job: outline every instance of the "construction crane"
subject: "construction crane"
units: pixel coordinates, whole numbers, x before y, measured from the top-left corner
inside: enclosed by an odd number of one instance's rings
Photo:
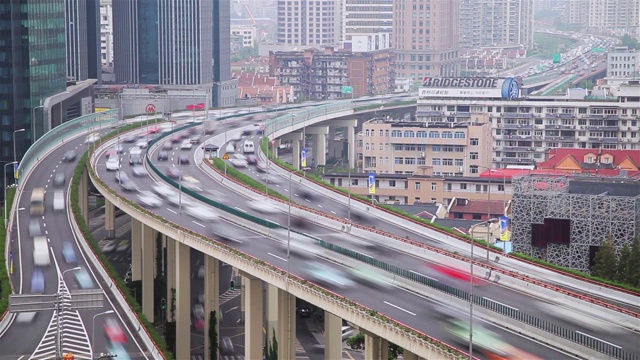
[[[251,19],[254,26],[257,26],[257,23],[247,3],[245,3],[244,6],[246,9]]]

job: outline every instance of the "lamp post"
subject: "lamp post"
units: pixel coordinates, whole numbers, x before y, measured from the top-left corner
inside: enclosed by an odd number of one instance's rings
[[[14,165],[18,162],[15,161],[7,163],[4,166],[4,176],[3,180],[4,190],[4,225],[6,229],[7,223],[7,166],[12,165]]]
[[[13,150],[14,162],[17,162],[16,142],[16,133],[20,132],[24,132],[26,130],[23,128],[21,129],[15,130],[13,133]]]
[[[348,221],[351,222],[351,213],[350,209],[351,197],[351,162],[347,161],[348,165]],[[347,145],[347,159],[348,161],[350,158],[350,147],[351,145],[348,139],[344,139],[337,141],[340,142],[345,142]]]
[[[492,179],[489,175],[488,193],[487,220],[488,222],[491,218],[491,191]],[[486,242],[486,258],[487,262],[489,261],[490,245],[490,238],[491,234],[490,229],[490,225],[486,225],[488,226]],[[482,165],[478,165],[478,167],[486,169],[490,172],[497,172],[499,171]],[[504,172],[503,175],[503,186],[505,182]],[[504,197],[503,199],[503,213],[504,211]]]
[[[94,359],[94,349],[95,329],[95,321],[96,317],[100,316],[114,313],[114,310],[108,310],[94,315],[92,321],[92,328],[91,347],[91,359]]]
[[[31,112],[32,112],[31,125],[32,123],[32,143],[35,143],[36,139],[35,124],[35,110],[39,108],[44,110],[44,106],[42,104],[41,106],[37,106],[33,108]]]
[[[62,293],[57,293],[56,310],[56,314],[57,314],[56,318],[57,322],[56,327],[57,327],[56,332],[56,349],[57,359],[62,359],[62,354],[61,331],[61,308],[62,304],[61,303]],[[61,281],[64,282],[64,275],[68,272],[81,270],[81,267],[73,267],[75,268],[68,269],[62,272],[61,277]]]
[[[494,169],[490,169],[490,172],[495,173],[501,174],[503,178],[503,210],[505,216],[506,214],[506,174],[503,172],[499,170]]]
[[[489,233],[490,228],[490,224],[498,221],[499,220],[494,218],[472,225],[469,231],[472,238],[471,244],[470,279],[470,294],[469,317],[469,359],[472,360],[473,358],[473,314],[474,292],[473,279],[474,281],[474,247],[475,239],[473,235],[473,232],[477,226],[487,223],[487,232]]]

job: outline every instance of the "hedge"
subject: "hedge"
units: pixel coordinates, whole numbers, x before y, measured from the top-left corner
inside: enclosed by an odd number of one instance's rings
[[[82,175],[89,165],[89,152],[85,152],[82,156],[77,166],[74,171],[71,186],[71,193],[70,195],[72,211],[76,222],[83,236],[101,263],[124,296],[127,302],[151,337],[160,351],[162,352],[165,359],[169,360],[173,359],[172,353],[168,350],[164,339],[149,320],[143,315],[141,306],[137,302],[124,281],[119,275],[102,251],[90,230],[80,208],[79,201],[79,188]],[[141,123],[135,124],[130,124],[119,129],[121,133],[146,125]],[[101,143],[117,136],[118,131],[114,131],[101,138]]]
[[[5,254],[6,240],[6,229],[3,221],[0,227],[0,318],[6,316],[5,312],[8,311],[9,301],[9,297],[12,293],[12,289],[6,263],[7,260],[4,255]],[[6,197],[7,211],[7,217],[10,216],[9,212],[12,207],[13,200],[15,195],[16,189],[14,186],[7,189]],[[0,206],[0,208],[4,217],[4,209]]]
[[[267,186],[247,175],[239,171],[232,166],[228,164],[226,166],[226,175],[238,181],[243,183],[261,193],[266,193]],[[217,169],[223,172],[225,171],[225,161],[219,158],[214,158],[213,163]],[[277,192],[270,189],[267,194],[285,201],[289,201],[289,198]]]

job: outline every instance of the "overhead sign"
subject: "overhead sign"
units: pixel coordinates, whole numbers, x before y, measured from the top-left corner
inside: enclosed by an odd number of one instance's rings
[[[344,94],[349,94],[353,92],[353,87],[351,86],[341,86],[341,92]]]
[[[520,81],[516,78],[478,78],[456,77],[446,78],[424,77],[422,86],[419,90],[419,97],[422,98],[434,97],[439,98],[447,97],[460,98],[483,98],[514,99],[520,97]]]
[[[306,148],[302,148],[301,153],[301,166],[302,168],[306,168],[307,166],[307,153]]]
[[[375,173],[369,173],[368,180],[368,184],[369,194],[375,194],[376,192],[375,177]]]

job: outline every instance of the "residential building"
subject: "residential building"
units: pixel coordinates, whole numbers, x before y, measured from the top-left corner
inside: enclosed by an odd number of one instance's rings
[[[412,82],[421,80],[424,76],[454,76],[459,73],[458,62],[459,36],[459,0],[419,0],[415,1],[393,1],[393,45],[396,56],[396,78],[401,82],[410,78]]]
[[[640,150],[616,150],[599,148],[592,149],[557,148],[549,150],[549,156],[547,160],[536,164],[537,169],[564,171],[573,174],[588,174],[612,176],[634,175],[640,172]]]
[[[502,168],[509,166],[532,166],[547,159],[547,150],[555,148],[610,149],[631,150],[640,149],[640,82],[634,80],[611,89],[607,97],[595,99],[588,96],[578,99],[562,96],[539,96],[521,97],[517,88],[517,79],[467,78],[437,79],[432,78],[425,82],[426,86],[420,89],[417,105],[416,118],[418,122],[435,123],[447,122],[453,124],[476,122],[478,117],[488,117],[493,129],[493,167]]]
[[[238,25],[231,25],[231,38],[239,38],[241,47],[247,48],[251,48],[255,47],[256,43],[256,26]]]
[[[112,0],[100,0],[100,32],[101,51],[100,53],[101,63],[102,67],[113,68],[113,17]]]
[[[607,78],[614,78],[618,79],[623,78],[640,79],[640,54],[637,50],[626,47],[615,47],[613,51],[608,52],[607,57]]]
[[[322,50],[310,49],[304,51],[282,52],[270,52],[269,66],[270,76],[276,77],[281,85],[293,87],[295,101],[306,100],[320,100],[356,97],[367,95],[385,94],[393,91],[394,82],[393,61],[393,53],[387,49],[375,52],[355,53],[348,51],[336,51],[330,46]],[[342,93],[342,86],[352,86],[353,93]]]
[[[340,34],[342,14],[341,13],[342,7],[337,0],[278,0],[277,7],[277,43],[304,47],[323,46],[330,46],[337,45],[340,39]]]
[[[640,187],[635,179],[570,176],[525,176],[514,179],[513,185],[512,214],[512,234],[513,250],[565,267],[589,272],[593,264],[595,256],[602,242],[612,238],[617,252],[625,245],[630,246],[634,238],[640,234]]]
[[[101,80],[101,67],[99,55],[100,51],[100,43],[99,39],[100,33],[99,0],[65,0],[65,26],[66,48],[66,64],[67,78],[71,80],[82,81],[90,78]]]
[[[589,10],[590,0],[567,0],[566,3],[566,9],[565,13],[564,22],[570,24],[574,24],[587,25],[589,18]]]
[[[534,0],[460,0],[460,28],[459,32],[460,38],[460,46],[467,48],[476,48],[490,46],[504,46],[521,45],[529,49],[533,47]]]
[[[115,78],[118,83],[155,84],[171,89],[199,89],[211,93],[213,87],[213,106],[229,106],[235,104],[236,89],[230,75],[230,9],[229,0],[212,1],[200,0],[184,2],[152,0],[148,1],[113,0],[114,37],[114,62]]]
[[[391,42],[393,23],[393,0],[369,0],[366,7],[360,0],[342,0],[343,13],[342,30],[342,42],[345,47],[355,52],[369,52],[391,48],[392,42]]]
[[[614,30],[634,36],[638,29],[640,18],[640,2],[636,0],[589,0],[588,23],[589,27],[601,30]]]
[[[291,86],[281,86],[276,78],[268,76],[268,74],[263,74],[252,72],[244,72],[240,73],[234,73],[234,77],[238,78],[238,99],[255,99],[257,104],[263,105],[266,104],[275,104],[292,102],[293,96],[293,90]]]
[[[491,126],[486,116],[483,122],[474,122],[453,124],[441,123],[436,124],[423,122],[380,119],[375,119],[365,122],[362,126],[362,136],[357,146],[359,159],[364,172],[374,172],[380,174],[394,173],[405,174],[413,174],[418,168],[426,166],[432,167],[433,175],[454,176],[477,176],[483,169],[491,166],[492,160],[491,155],[492,151]]]

